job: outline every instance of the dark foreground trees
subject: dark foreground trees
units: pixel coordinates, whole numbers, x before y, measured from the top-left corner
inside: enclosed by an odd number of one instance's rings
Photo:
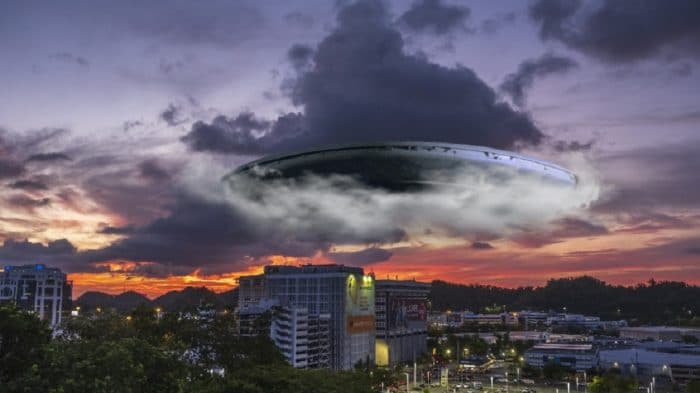
[[[230,314],[216,316],[206,320],[182,317],[176,314],[167,314],[158,320],[153,310],[142,307],[127,315],[106,312],[90,318],[71,318],[52,340],[48,326],[32,315],[10,306],[0,306],[0,392],[110,392],[131,393],[164,392],[236,392],[245,393],[304,392],[359,393],[375,391],[371,387],[390,382],[393,377],[384,373],[311,371],[293,369],[286,364],[273,344],[266,337],[250,338],[238,337],[235,333],[233,320]]]
[[[601,376],[594,377],[588,389],[593,393],[635,393],[638,389],[638,383],[632,378],[625,377],[621,375],[613,373],[607,373]]]

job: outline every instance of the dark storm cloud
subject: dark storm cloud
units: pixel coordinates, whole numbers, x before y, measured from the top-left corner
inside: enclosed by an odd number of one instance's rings
[[[431,32],[439,35],[443,35],[459,27],[463,27],[470,14],[470,9],[463,6],[445,4],[440,0],[418,0],[412,4],[411,8],[406,11],[399,19],[399,23],[407,27],[412,30],[420,32]]]
[[[200,121],[194,123],[190,132],[182,138],[182,141],[189,145],[192,150],[199,151],[208,151],[220,153],[234,153],[253,154],[260,153],[262,148],[256,133],[262,133],[270,128],[270,122],[257,118],[252,112],[244,112],[233,118],[228,118],[224,116],[217,116],[211,123],[207,123]]]
[[[49,58],[60,61],[65,62],[72,64],[75,64],[81,67],[89,67],[90,62],[84,58],[67,52],[59,52],[55,53],[52,53]]]
[[[311,47],[304,45],[298,44],[294,44],[289,50],[287,54],[288,60],[296,70],[301,70],[307,66],[312,59],[313,51]]]
[[[487,250],[495,248],[489,243],[487,242],[478,242],[478,241],[472,243],[471,248],[477,250]]]
[[[134,231],[126,238],[89,255],[89,260],[98,261],[114,259],[125,259],[135,261],[145,261],[193,267],[202,266],[212,269],[218,265],[223,269],[235,269],[247,257],[259,257],[268,255],[281,254],[289,256],[312,256],[319,248],[327,249],[330,244],[322,244],[322,240],[305,242],[279,238],[273,228],[262,228],[258,222],[252,221],[245,213],[232,208],[228,204],[205,201],[198,198],[180,196],[168,215]]]
[[[178,118],[179,116],[180,108],[173,104],[169,104],[167,108],[160,114],[160,118],[164,121],[170,126],[174,126],[179,124]]]
[[[335,262],[339,264],[358,266],[361,266],[373,263],[381,262],[389,260],[393,254],[391,251],[380,248],[372,247],[360,251],[352,252],[333,252],[326,254]]]
[[[527,90],[531,88],[536,78],[541,78],[553,74],[563,74],[578,66],[573,59],[551,53],[546,53],[538,58],[525,60],[519,65],[518,70],[514,73],[507,75],[500,87],[501,90],[510,96],[515,104],[522,107],[525,103]]]
[[[197,122],[183,139],[192,150],[252,154],[287,151],[321,145],[393,140],[434,140],[509,148],[519,143],[538,144],[544,136],[526,114],[514,110],[508,105],[498,101],[496,93],[471,70],[462,66],[450,68],[429,62],[426,58],[405,53],[403,37],[390,23],[382,3],[375,1],[362,1],[342,8],[337,17],[338,25],[316,48],[312,67],[287,84],[286,91],[296,104],[304,107],[304,114],[287,114],[272,122],[264,122],[248,112],[233,118],[219,117],[211,123]]]
[[[140,163],[138,167],[140,175],[144,178],[150,180],[158,182],[166,181],[170,179],[171,177],[170,173],[155,159],[150,159],[144,161]]]
[[[47,190],[48,186],[40,181],[30,180],[18,180],[9,184],[8,183],[8,187],[15,189],[21,189],[30,191],[35,190],[33,191],[42,190]]]
[[[10,159],[4,159],[0,156],[0,179],[11,178],[19,176],[24,172],[24,168],[22,164],[18,162],[14,161]]]
[[[42,162],[63,161],[69,161],[72,159],[64,153],[56,152],[50,152],[48,153],[42,153],[34,154],[28,157],[26,161],[29,162]]]
[[[601,5],[594,9],[587,9],[580,0],[538,0],[532,4],[529,11],[531,16],[539,26],[541,39],[557,40],[572,48],[607,62],[628,62],[651,57],[663,53],[673,56],[700,56],[700,3],[694,0],[645,0],[629,2],[622,2],[614,0],[604,0]]]
[[[61,239],[52,241],[45,245],[24,240],[20,241],[7,239],[0,248],[0,260],[24,263],[34,263],[45,260],[53,262],[64,260],[73,260],[77,254],[76,249],[67,239]]]

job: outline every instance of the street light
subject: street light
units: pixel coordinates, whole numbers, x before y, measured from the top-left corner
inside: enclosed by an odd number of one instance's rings
[[[571,393],[570,388],[570,382],[566,382],[567,388],[567,393]]]
[[[490,380],[491,388],[492,392],[494,389],[494,377],[492,376],[490,376]]]
[[[406,377],[406,393],[410,393],[409,390],[409,380],[410,374],[408,373],[404,373]]]

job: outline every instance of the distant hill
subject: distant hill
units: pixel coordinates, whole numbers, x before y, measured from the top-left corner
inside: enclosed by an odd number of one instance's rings
[[[100,307],[104,309],[115,309],[122,312],[131,310],[142,304],[151,307],[161,307],[167,311],[178,311],[192,309],[198,306],[200,302],[211,303],[217,308],[232,307],[237,303],[237,296],[238,292],[237,288],[221,293],[216,293],[204,287],[188,287],[177,291],[171,291],[152,300],[144,295],[134,291],[129,291],[116,295],[112,295],[95,291],[86,292],[74,301],[74,305],[81,306],[83,309],[90,310]]]
[[[700,287],[678,282],[656,282],[651,280],[647,283],[628,287],[610,285],[593,277],[584,276],[575,278],[551,279],[542,287],[521,287],[512,289],[480,285],[463,285],[437,281],[433,281],[430,295],[432,310],[470,310],[476,312],[481,312],[506,305],[507,310],[525,310],[562,311],[565,306],[568,312],[600,316],[605,319],[626,319],[634,323],[649,323],[672,324],[682,320],[700,322],[696,314],[700,312]]]

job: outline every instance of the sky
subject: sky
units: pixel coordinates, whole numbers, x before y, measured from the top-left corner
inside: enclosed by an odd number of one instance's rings
[[[196,2],[12,1],[3,3],[0,25],[0,265],[41,263],[62,268],[74,282],[74,296],[93,289],[113,293],[132,289],[152,296],[193,284],[221,291],[233,288],[239,275],[260,273],[265,264],[342,263],[362,267],[378,276],[507,286],[542,285],[550,278],[590,275],[614,284],[630,285],[652,279],[700,283],[700,3],[693,0],[587,1],[467,1],[445,0],[379,1],[239,1]],[[575,195],[548,193],[529,184],[515,183],[496,189],[472,189],[469,194],[445,192],[414,198],[389,195],[357,185],[348,192],[321,178],[298,184],[273,184],[255,190],[221,180],[239,165],[268,154],[338,143],[357,143],[389,140],[415,140],[471,144],[516,151],[574,169],[584,182]]]

